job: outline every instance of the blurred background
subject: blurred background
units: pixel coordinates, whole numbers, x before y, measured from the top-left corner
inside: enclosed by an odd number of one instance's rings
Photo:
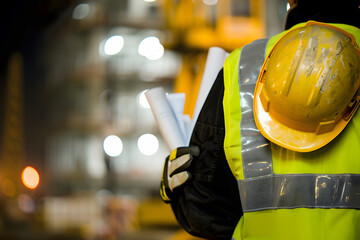
[[[138,239],[157,240],[195,239],[181,230],[172,213],[169,205],[164,204],[159,197],[159,185],[164,159],[169,154],[144,95],[145,90],[162,85],[167,92],[186,92],[185,113],[192,115],[209,47],[219,46],[229,52],[254,40],[276,34],[283,30],[287,6],[287,0],[36,0],[2,1],[0,19],[0,189],[0,239],[9,240],[75,239],[94,240]]]

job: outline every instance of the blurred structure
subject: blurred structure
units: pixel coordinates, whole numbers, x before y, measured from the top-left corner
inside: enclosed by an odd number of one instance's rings
[[[1,188],[1,209],[7,209],[0,212],[0,236],[10,239],[194,239],[181,231],[169,207],[161,202],[158,191],[163,162],[168,153],[144,96],[145,90],[161,85],[169,92],[186,92],[185,113],[192,115],[204,67],[208,49],[214,45],[230,51],[254,40],[282,31],[286,8],[286,0],[119,0],[90,0],[85,1],[53,1],[51,7],[60,9],[54,12],[52,20],[36,38],[32,37],[30,45],[36,43],[36,53],[30,58],[27,50],[12,54],[8,61],[9,68],[2,130],[0,190]],[[28,190],[21,182],[21,172],[28,164],[36,168],[40,176],[39,186]],[[27,229],[24,234],[15,233],[18,228]],[[42,7],[45,1],[38,1],[36,7]],[[23,63],[27,74],[22,75]]]
[[[9,197],[14,197],[19,194],[18,190],[21,185],[21,179],[16,176],[20,176],[24,162],[24,144],[23,101],[24,98],[23,93],[23,61],[22,56],[18,53],[14,53],[10,58],[8,64],[7,77],[6,101],[4,119],[4,131],[2,139],[1,160],[1,175],[3,184],[2,185],[3,194]]]

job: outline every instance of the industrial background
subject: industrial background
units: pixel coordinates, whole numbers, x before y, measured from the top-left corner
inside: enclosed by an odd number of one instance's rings
[[[287,0],[85,0],[81,1],[65,0],[14,0],[2,2],[0,18],[1,29],[0,46],[0,224],[0,239],[19,240],[71,239],[98,240],[130,239],[135,240],[196,240],[181,230],[172,213],[170,207],[162,202],[159,196],[159,186],[164,159],[169,154],[144,95],[145,90],[162,85],[168,92],[186,92],[185,113],[191,116],[194,109],[209,47],[218,46],[229,52],[254,40],[277,34],[283,29],[287,8]]]

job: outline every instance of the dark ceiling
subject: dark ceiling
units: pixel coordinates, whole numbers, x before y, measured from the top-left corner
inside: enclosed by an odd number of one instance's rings
[[[19,52],[23,55],[23,103],[23,109],[24,119],[22,119],[24,126],[27,158],[40,160],[44,150],[43,147],[44,140],[43,127],[46,121],[46,109],[43,92],[44,74],[44,70],[37,61],[45,44],[44,39],[44,32],[48,26],[52,24],[61,14],[65,10],[76,1],[72,0],[3,0],[0,9],[0,27],[1,31],[0,36],[0,143],[3,142],[3,132],[6,127],[4,123],[4,117],[7,104],[6,92],[7,82],[7,70],[9,57],[14,53]]]
[[[74,1],[68,0],[12,0],[8,1],[2,1],[0,17],[1,30],[0,45],[0,50],[1,66],[6,65],[7,59],[10,54],[15,51],[19,51],[22,52],[26,41],[36,36],[41,35],[42,31],[57,18],[58,15],[70,5]]]

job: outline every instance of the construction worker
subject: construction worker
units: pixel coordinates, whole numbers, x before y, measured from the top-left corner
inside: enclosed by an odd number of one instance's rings
[[[173,151],[166,160],[160,190],[163,200],[170,203],[177,219],[184,229],[191,234],[209,239],[345,239],[360,239],[360,111],[356,111],[360,101],[360,1],[299,0],[289,2],[291,6],[287,16],[285,31],[271,38],[258,40],[232,52],[219,73],[203,107],[194,130],[189,147],[182,147]]]

